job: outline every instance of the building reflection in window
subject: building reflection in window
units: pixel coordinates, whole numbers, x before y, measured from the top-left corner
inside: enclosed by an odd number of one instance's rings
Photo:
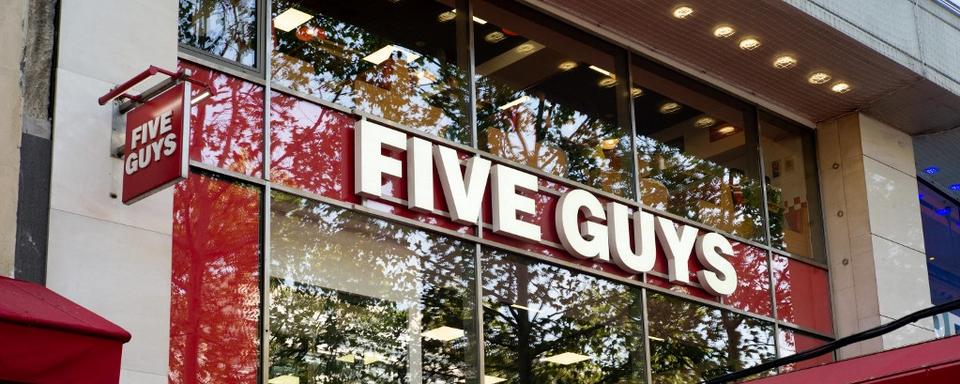
[[[668,73],[662,68],[635,57],[632,69],[634,114],[637,128],[637,161],[641,200],[645,205],[664,210],[745,238],[762,242],[766,234],[763,221],[762,189],[759,180],[759,165],[755,146],[748,145],[754,129],[750,116],[752,108],[708,89],[696,89],[686,81]]]
[[[771,240],[772,246],[802,257],[822,259],[821,245],[815,242],[821,238],[822,229],[820,217],[815,154],[812,132],[808,129],[789,123],[782,119],[763,113],[760,120],[760,142],[762,149],[767,190]]]
[[[465,117],[467,98],[463,72],[457,65],[456,29],[453,8],[440,2],[369,0],[340,1],[302,0],[274,0],[272,9],[274,45],[272,61],[273,83],[341,105],[378,116],[396,123],[415,128],[464,144],[470,144],[470,129]]]
[[[645,381],[642,318],[642,298],[641,289],[486,248],[481,262],[483,266],[483,298],[484,312],[485,372],[488,382],[504,380],[519,383],[639,383]]]
[[[486,2],[476,2],[474,12],[482,22],[475,23],[475,57],[477,80],[477,114],[480,149],[527,166],[623,196],[633,197],[632,160],[628,128],[618,125],[616,94],[618,80],[614,72],[614,55],[587,42],[563,34],[556,29],[520,16]]]
[[[955,199],[930,183],[919,178],[919,194],[924,241],[927,258],[927,266],[932,304],[936,305],[960,298],[960,203]],[[960,334],[960,309],[949,312],[934,317],[934,325],[939,336],[950,336]]]
[[[648,310],[650,334],[650,355],[654,381],[658,383],[695,383],[730,372],[750,367],[776,357],[772,323],[703,305],[671,296],[650,292],[648,296]]]
[[[179,44],[205,51],[211,54],[248,66],[254,66],[256,62],[257,34],[256,15],[257,11],[256,0],[179,0]]]
[[[471,293],[474,255],[473,247],[458,241],[290,195],[274,193],[271,207],[270,348],[270,380],[282,377],[304,384],[338,382],[463,383],[475,378],[475,370],[468,364],[477,339],[471,320],[474,306]]]

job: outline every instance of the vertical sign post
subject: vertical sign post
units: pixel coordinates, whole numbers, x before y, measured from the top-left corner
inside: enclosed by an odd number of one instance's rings
[[[123,166],[122,202],[128,206],[187,177],[189,151],[187,150],[191,101],[191,88],[189,82],[184,81],[128,112],[126,122],[126,143],[124,147]]]

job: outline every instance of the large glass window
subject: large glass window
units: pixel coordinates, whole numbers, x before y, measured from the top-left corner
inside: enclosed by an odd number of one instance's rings
[[[573,271],[485,247],[482,259],[486,382],[537,383],[639,383],[645,381],[645,361],[643,345],[643,307],[641,289]]]
[[[301,384],[361,382],[366,383],[463,383],[477,376],[471,363],[477,340],[473,319],[475,304],[473,299],[474,247],[469,244],[290,195],[273,192],[271,205],[270,316],[270,382],[297,382]]]
[[[757,319],[670,296],[651,292],[648,296],[648,310],[650,334],[650,355],[654,381],[658,383],[697,383],[707,379],[753,366],[776,357],[773,324]]]
[[[933,305],[942,304],[960,297],[960,204],[957,200],[942,192],[927,181],[919,180],[919,194],[925,249],[927,256],[927,270],[929,278],[931,301]],[[935,316],[934,323],[940,336],[948,336],[960,334],[960,309]]]
[[[763,241],[765,234],[763,211],[762,189],[759,179],[759,162],[756,152],[754,113],[752,107],[730,99],[708,88],[697,85],[641,58],[635,58],[632,69],[634,114],[637,132],[638,172],[640,179],[640,198],[643,203],[751,240]]]
[[[623,196],[633,196],[632,159],[628,128],[618,124],[617,93],[619,79],[615,75],[615,49],[605,50],[603,44],[575,38],[561,32],[561,28],[522,16],[486,2],[475,2],[475,57],[477,80],[477,130],[480,149],[516,162]]]
[[[469,144],[471,130],[465,116],[467,83],[462,70],[457,66],[456,15],[451,5],[432,1],[398,1],[376,0],[335,1],[315,0],[274,0],[272,9],[274,46],[272,64],[274,84],[381,117],[390,121],[429,132],[460,143]]]
[[[257,57],[257,0],[179,0],[179,41],[182,45],[207,52],[213,55],[248,66],[255,66]]]
[[[760,118],[760,141],[763,157],[768,204],[771,245],[799,256],[822,260],[822,256],[820,240],[823,232],[821,221],[813,138],[811,131],[765,113]]]

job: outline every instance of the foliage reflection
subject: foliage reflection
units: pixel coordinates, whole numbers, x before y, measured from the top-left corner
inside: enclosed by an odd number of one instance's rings
[[[249,66],[254,66],[256,59],[257,37],[256,14],[256,0],[179,0],[179,17],[178,24],[180,44],[196,48],[238,63]]]
[[[650,334],[651,365],[656,383],[693,383],[752,366],[775,357],[773,327],[771,323],[658,293],[650,293],[648,297],[648,307]]]
[[[487,376],[505,379],[518,383],[639,383],[644,381],[644,362],[642,316],[642,297],[640,289],[485,248],[482,261],[483,266],[485,367]]]
[[[361,215],[350,211],[275,192],[272,201],[270,308],[271,378],[294,376],[303,384],[352,382],[463,383],[476,375],[467,362],[476,339],[471,322],[473,306],[470,293],[473,273],[473,247],[458,241]]]

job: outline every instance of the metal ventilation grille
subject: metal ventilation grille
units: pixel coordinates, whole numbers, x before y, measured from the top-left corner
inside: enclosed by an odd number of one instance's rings
[[[737,86],[814,122],[829,119],[849,111],[865,109],[886,122],[908,132],[918,132],[960,123],[960,117],[949,115],[955,110],[948,105],[960,105],[960,98],[932,84],[913,72],[784,2],[732,0],[724,1],[689,0],[682,3],[695,9],[693,14],[682,20],[671,15],[678,2],[657,0],[544,0],[544,4],[580,18],[586,24],[597,26],[627,39],[631,43],[646,47]],[[930,115],[929,106],[918,103],[905,107],[897,102],[917,94],[918,89],[923,89],[925,101],[933,101],[943,115]],[[798,59],[798,65],[789,69],[774,69],[773,62],[776,56],[789,53]],[[832,81],[815,87],[807,82],[808,74],[822,69],[832,75]],[[737,32],[729,38],[716,38],[711,31],[720,23],[731,24]],[[751,51],[741,50],[737,42],[745,36],[756,36],[762,45]],[[841,95],[830,91],[830,85],[840,79],[852,85],[852,91]]]

